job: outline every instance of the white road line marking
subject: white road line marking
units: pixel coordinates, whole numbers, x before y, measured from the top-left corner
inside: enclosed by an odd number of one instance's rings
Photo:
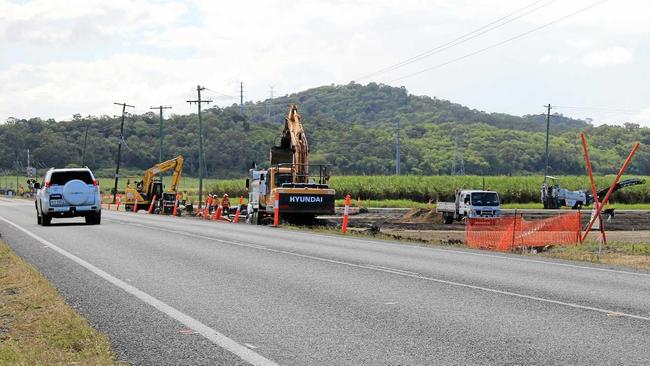
[[[277,365],[276,363],[262,356],[193,318],[150,295],[98,268],[82,259],[70,253],[22,227],[5,218],[0,215],[1,220],[14,227],[42,244],[46,245],[57,252],[78,264],[112,284],[137,298],[183,324],[201,335],[215,344],[229,351],[248,363],[255,365]]]
[[[614,269],[593,267],[539,260],[524,258],[519,258],[506,255],[500,255],[467,251],[429,247],[417,245],[411,245],[400,243],[377,241],[348,237],[347,240],[348,240],[373,244],[377,244],[401,248],[415,248],[435,251],[439,252],[482,257],[486,257],[499,259],[534,263],[573,268],[587,270],[591,270],[616,273],[639,276],[650,276],[650,273],[634,272]],[[333,239],[337,239],[337,236],[315,233],[312,235]]]
[[[372,244],[373,245],[382,245],[405,249],[409,248],[416,249],[428,250],[445,253],[454,253],[454,254],[493,258],[503,260],[517,261],[547,265],[597,271],[639,276],[643,276],[650,277],[650,273],[636,272],[606,268],[602,268],[572,264],[515,257],[507,255],[501,255],[458,250],[442,248],[430,247],[385,241],[371,240],[350,237],[346,237],[345,240]],[[327,238],[336,240],[341,238],[337,236],[317,233],[311,233],[296,231],[290,231],[307,235]],[[195,221],[199,224],[207,224],[202,221]]]
[[[369,265],[371,264],[367,265],[370,267],[374,267],[379,269],[383,269],[400,272],[407,274],[415,275],[419,275],[419,273],[415,272],[408,271],[394,268],[381,266],[377,265]]]
[[[399,303],[395,302],[386,302],[383,304],[388,305],[395,305]]]
[[[369,265],[359,264],[293,252],[278,249],[268,248],[261,249],[249,244],[220,239],[202,235],[167,229],[141,224],[122,223],[124,224],[149,228],[155,230],[178,234],[178,235],[192,237],[236,246],[245,247],[304,258],[318,261],[383,272],[388,273],[454,286],[514,297],[541,302],[554,304],[577,309],[594,311],[606,314],[613,313],[618,313],[625,317],[646,321],[650,321],[650,317],[642,316],[605,309],[545,298],[486,287],[447,280],[415,274],[411,274],[391,269],[381,268]]]
[[[242,343],[247,347],[252,349],[256,349],[260,347],[257,347],[251,344],[247,343]]]

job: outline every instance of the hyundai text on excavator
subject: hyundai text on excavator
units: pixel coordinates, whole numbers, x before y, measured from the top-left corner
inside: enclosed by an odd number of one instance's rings
[[[181,155],[167,161],[157,164],[146,170],[142,180],[131,183],[127,183],[127,187],[125,193],[125,210],[131,211],[137,200],[137,209],[148,209],[154,196],[157,198],[154,204],[155,213],[171,213],[176,199],[177,191],[177,187],[180,180],[183,167],[184,157]],[[164,191],[163,183],[161,173],[173,170],[170,188]]]
[[[270,167],[266,170],[250,169],[250,175],[246,182],[249,195],[249,202],[247,208],[247,223],[267,225],[273,222],[275,194],[279,194],[279,211],[281,220],[293,223],[306,224],[313,223],[317,215],[332,215],[335,211],[335,190],[328,187],[328,182],[330,175],[330,165],[324,164],[308,164],[309,152],[308,143],[296,105],[291,105],[281,136],[279,146],[273,146],[270,151]]]

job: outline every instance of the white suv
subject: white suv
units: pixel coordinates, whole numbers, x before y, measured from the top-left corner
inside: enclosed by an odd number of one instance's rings
[[[100,224],[101,218],[101,205],[99,185],[89,168],[61,169],[51,168],[46,174],[42,184],[37,183],[33,186],[37,191],[35,204],[38,224],[49,226],[53,217],[60,218],[84,216],[86,224]]]

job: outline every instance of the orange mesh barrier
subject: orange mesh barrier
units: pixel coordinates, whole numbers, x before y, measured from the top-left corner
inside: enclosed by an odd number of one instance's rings
[[[579,212],[573,212],[541,220],[528,221],[519,216],[492,218],[482,218],[468,219],[465,234],[467,243],[470,247],[490,249],[500,251],[510,251],[524,247],[538,247],[550,245],[577,244],[580,240],[581,228]]]

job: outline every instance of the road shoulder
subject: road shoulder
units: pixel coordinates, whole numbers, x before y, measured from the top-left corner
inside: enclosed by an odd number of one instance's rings
[[[55,289],[38,271],[13,252],[5,243],[0,240],[0,364],[74,364],[112,365],[116,363],[108,338],[103,334],[92,328],[88,321],[68,306]]]

